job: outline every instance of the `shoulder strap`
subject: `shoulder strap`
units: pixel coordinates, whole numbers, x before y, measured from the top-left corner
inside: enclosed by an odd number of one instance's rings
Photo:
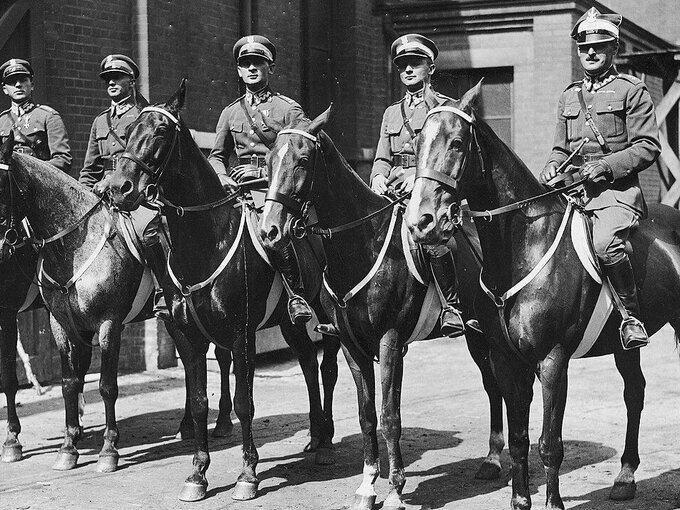
[[[581,109],[584,114],[586,121],[586,123],[590,128],[594,134],[598,143],[600,146],[604,154],[607,154],[611,152],[611,150],[606,141],[602,135],[600,131],[595,124],[591,114],[586,107],[585,102],[583,95],[582,88],[580,88],[577,93]]]
[[[106,119],[109,132],[116,140],[120,144],[123,149],[125,149],[126,145],[126,144],[119,136],[115,131],[112,126],[110,113],[110,109],[106,111]]]
[[[417,135],[411,126],[410,123],[409,119],[407,117],[405,108],[404,104],[405,102],[403,99],[400,103],[400,107],[404,126],[407,130],[412,139],[415,139]]]
[[[269,149],[271,149],[273,145],[273,140],[269,139],[265,134],[255,122],[253,117],[250,114],[245,103],[245,96],[243,96],[240,101],[240,105],[249,121],[250,125],[253,130],[257,135],[261,142]]]

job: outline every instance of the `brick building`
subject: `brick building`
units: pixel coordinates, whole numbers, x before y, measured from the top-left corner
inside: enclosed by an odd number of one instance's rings
[[[337,111],[328,130],[341,151],[363,176],[368,176],[384,108],[403,94],[389,57],[391,40],[407,32],[420,32],[435,40],[441,49],[435,81],[438,89],[457,98],[484,75],[482,115],[536,173],[541,169],[552,143],[557,98],[566,85],[581,76],[577,54],[568,33],[578,17],[592,5],[605,12],[609,3],[632,5],[626,0],[531,0],[511,1],[489,0],[196,0],[111,0],[105,3],[88,0],[6,0],[0,4],[0,62],[12,57],[29,58],[36,71],[36,101],[51,105],[61,113],[71,136],[75,176],[82,164],[92,119],[109,104],[98,73],[100,60],[109,53],[124,53],[133,57],[141,67],[140,90],[153,102],[163,101],[173,93],[182,77],[188,77],[188,95],[184,118],[202,147],[210,147],[214,129],[222,108],[239,96],[239,85],[230,47],[242,34],[263,33],[277,45],[278,59],[272,88],[298,100],[311,117],[321,112],[334,99]],[[156,333],[156,324],[132,327],[124,342],[122,370],[157,367],[163,336]],[[623,52],[666,50],[675,46],[625,18],[621,28]],[[643,185],[651,201],[658,195],[658,175],[650,170],[643,175]],[[671,84],[665,80],[647,75],[646,80],[656,101]],[[33,316],[23,330],[27,335],[31,327],[45,334],[44,316]],[[668,19],[674,15],[672,1],[655,0],[655,5],[666,5]],[[44,372],[51,377],[59,372],[57,368]],[[7,107],[6,97],[1,97],[0,107]]]

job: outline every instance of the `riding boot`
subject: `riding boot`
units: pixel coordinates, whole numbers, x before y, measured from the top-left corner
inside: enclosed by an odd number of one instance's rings
[[[274,256],[275,264],[280,272],[284,280],[284,286],[289,296],[288,305],[288,312],[292,323],[298,325],[307,323],[312,317],[311,309],[302,295],[303,292],[301,279],[297,259],[291,243],[287,246],[274,252]]]
[[[604,271],[609,280],[611,285],[618,295],[625,310],[622,314],[623,318],[620,328],[621,341],[624,349],[631,349],[641,347],[649,343],[649,339],[643,324],[640,320],[640,309],[636,285],[632,268],[629,258],[626,256],[623,260],[611,265],[604,265]]]
[[[154,316],[163,321],[171,321],[172,319],[170,312],[165,300],[164,294],[159,284],[158,279],[165,273],[167,260],[158,232],[161,220],[158,216],[148,224],[143,233],[141,241],[143,251],[143,255],[146,260],[147,264],[152,271],[155,290],[153,312]]]
[[[430,255],[430,264],[434,281],[439,293],[443,308],[440,316],[441,334],[452,338],[465,334],[465,325],[459,310],[460,306],[457,293],[457,285],[456,270],[453,255],[449,250],[444,255],[438,256]]]

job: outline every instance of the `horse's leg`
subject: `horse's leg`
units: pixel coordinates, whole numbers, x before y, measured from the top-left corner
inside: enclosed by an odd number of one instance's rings
[[[475,475],[477,479],[491,480],[500,477],[501,467],[500,457],[505,445],[503,432],[502,397],[500,389],[491,368],[488,341],[484,335],[468,327],[465,334],[468,350],[480,371],[484,388],[489,400],[490,420],[489,453]]]
[[[18,390],[18,380],[16,370],[17,338],[17,312],[10,310],[0,310],[0,382],[6,397],[7,409],[7,435],[3,445],[1,458],[3,462],[14,462],[22,459],[22,446],[18,438],[21,431],[21,427],[18,415],[16,411],[16,394]]]
[[[192,473],[185,481],[179,496],[180,501],[197,501],[205,498],[208,484],[206,477],[206,473],[210,463],[208,448],[207,419],[208,415],[207,380],[206,354],[208,346],[201,334],[190,340],[183,334],[175,337],[177,350],[184,365],[187,390],[187,397],[189,401],[194,431],[194,446],[193,469]]]
[[[624,381],[624,399],[627,411],[627,426],[625,444],[625,448],[621,458],[621,470],[616,478],[609,497],[614,500],[630,500],[634,498],[636,491],[636,485],[634,475],[640,463],[638,448],[640,421],[643,408],[646,382],[640,366],[640,349],[626,350],[615,353],[616,366]]]
[[[542,384],[543,406],[543,422],[542,433],[538,443],[540,456],[543,462],[546,475],[546,502],[545,509],[550,510],[564,510],[564,506],[559,489],[559,471],[564,455],[564,450],[562,438],[562,428],[567,395],[567,368],[569,359],[564,353],[562,348],[560,344],[540,363],[540,379]]]
[[[389,465],[389,476],[390,491],[383,504],[383,510],[403,510],[402,492],[406,479],[400,447],[400,440],[402,430],[400,408],[402,379],[403,381],[403,357],[398,334],[395,330],[390,330],[381,339],[380,350],[382,399],[381,422],[381,430],[387,446]]]
[[[343,351],[354,380],[357,390],[359,419],[363,440],[363,450],[364,462],[362,483],[356,491],[352,510],[372,510],[376,499],[375,484],[380,472],[379,463],[379,455],[377,437],[377,417],[375,407],[375,377],[371,359],[367,359],[360,354],[357,355],[358,362],[350,355],[347,349],[343,345]]]
[[[76,374],[79,386],[78,389],[78,409],[79,423],[82,428],[83,425],[83,417],[85,413],[85,406],[84,389],[85,377],[88,372],[91,365],[92,355],[92,340],[94,336],[94,332],[90,331],[79,331],[80,338],[83,342],[82,348],[76,351],[77,359],[75,359]]]
[[[77,331],[71,341],[65,330],[53,315],[50,315],[50,322],[52,333],[60,352],[62,375],[62,393],[65,409],[65,422],[64,441],[58,452],[56,460],[52,468],[56,470],[70,470],[76,466],[79,455],[76,447],[78,440],[83,436],[83,428],[80,422],[79,401],[82,394],[84,379],[84,375],[81,368],[82,360],[88,354],[82,352],[84,348],[91,354],[92,348],[85,344],[92,339],[88,335],[85,339],[81,336],[76,340]]]
[[[533,386],[534,375],[531,370],[508,357],[508,355],[498,349],[491,349],[491,364],[504,397],[506,404],[508,423],[508,437],[509,451],[513,461],[512,468],[512,490],[511,509],[516,510],[527,510],[531,508],[531,501],[529,489],[528,468],[529,439],[528,430],[530,405],[533,397]]]
[[[296,326],[284,318],[280,325],[283,336],[296,354],[306,382],[310,409],[309,415],[310,423],[310,441],[304,448],[304,452],[317,452],[317,464],[320,459],[328,464],[333,463],[330,440],[327,434],[319,384],[319,370],[316,347],[309,337],[304,326]],[[319,450],[323,450],[323,454],[319,456]]]
[[[185,440],[194,439],[194,427],[191,409],[189,382],[186,370],[186,363],[185,365],[185,404],[184,409],[185,411],[176,434],[176,439]],[[164,324],[166,329],[173,340],[176,346],[180,343],[188,345],[184,332],[179,328],[175,322],[171,321],[166,321]]]
[[[219,412],[212,435],[214,437],[225,437],[230,435],[233,430],[233,424],[231,419],[232,403],[230,388],[230,376],[232,357],[231,351],[216,345],[215,350],[216,357],[220,368],[220,380],[221,392],[219,402]]]
[[[106,426],[103,437],[104,441],[103,446],[100,452],[97,467],[97,472],[114,472],[117,468],[119,457],[116,447],[119,439],[119,434],[115,412],[115,405],[119,394],[117,380],[122,324],[108,320],[102,323],[99,330],[99,341],[101,349],[101,372],[99,384],[100,394],[104,402]]]
[[[232,494],[232,498],[236,500],[247,500],[252,499],[256,496],[259,483],[256,473],[256,469],[259,459],[258,453],[254,443],[252,431],[252,425],[254,413],[253,390],[255,351],[255,333],[252,329],[246,332],[245,344],[242,340],[235,342],[233,357],[236,382],[234,408],[242,429],[242,449],[243,465]]]
[[[334,393],[335,386],[338,378],[338,365],[337,356],[340,349],[340,339],[336,336],[324,335],[323,340],[323,356],[321,364],[321,373],[324,395],[324,421],[327,433],[328,442],[332,445],[334,434],[333,403]],[[321,461],[325,459],[319,459],[317,453],[317,463],[326,463]],[[333,462],[335,460],[333,455]]]

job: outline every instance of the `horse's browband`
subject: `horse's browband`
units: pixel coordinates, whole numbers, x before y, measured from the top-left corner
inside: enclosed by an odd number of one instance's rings
[[[170,119],[175,125],[179,126],[179,120],[165,109],[153,106],[148,106],[143,108],[140,114],[147,112],[155,112],[160,113],[164,115]]]
[[[445,112],[453,113],[457,115],[471,124],[474,124],[474,120],[470,115],[463,111],[457,108],[449,106],[439,106],[432,109],[428,112],[427,117],[428,117],[436,113]]]
[[[301,130],[293,129],[284,129],[278,132],[278,134],[296,134],[300,135],[309,139],[315,143],[318,141],[317,137],[311,134]]]

